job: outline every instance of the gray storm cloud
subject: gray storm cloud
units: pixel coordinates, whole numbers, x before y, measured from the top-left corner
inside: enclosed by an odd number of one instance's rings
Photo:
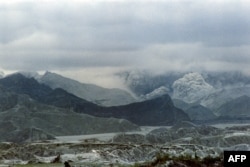
[[[99,1],[95,2],[89,1],[24,1],[9,3],[0,2],[0,51],[0,68],[8,70],[68,70],[90,68],[102,68],[126,69],[140,68],[158,71],[189,70],[233,70],[248,71],[248,65],[250,61],[249,49],[250,35],[250,3],[246,1],[212,1],[206,0],[201,2],[197,1],[136,1]]]

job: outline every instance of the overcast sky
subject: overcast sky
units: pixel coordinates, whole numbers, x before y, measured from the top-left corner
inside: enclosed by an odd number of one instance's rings
[[[0,2],[0,70],[7,72],[12,71],[52,71],[74,77],[82,81],[90,81],[99,76],[99,82],[104,82],[104,78],[117,71],[130,69],[144,69],[156,72],[177,71],[195,71],[206,70],[210,71],[231,70],[239,70],[245,72],[250,72],[250,1],[242,0],[166,0],[159,1],[155,0],[81,0],[6,0]]]

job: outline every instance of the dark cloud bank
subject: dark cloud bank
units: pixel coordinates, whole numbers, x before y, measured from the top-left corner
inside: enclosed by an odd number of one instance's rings
[[[250,50],[249,44],[250,40],[250,3],[246,1],[189,1],[127,1],[81,1],[24,1],[0,2],[0,69],[5,70],[46,70],[78,72],[91,69],[100,71],[103,67],[109,73],[121,70],[138,68],[161,72],[167,71],[206,70],[210,71],[233,70],[249,72]]]

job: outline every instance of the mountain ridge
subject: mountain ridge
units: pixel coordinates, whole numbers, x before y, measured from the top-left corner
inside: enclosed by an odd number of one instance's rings
[[[0,79],[0,84],[8,90],[21,94],[26,94],[35,100],[44,104],[50,105],[66,109],[75,111],[75,112],[88,114],[99,117],[113,117],[121,119],[125,119],[139,125],[168,125],[173,124],[181,120],[189,120],[189,118],[182,110],[175,108],[170,97],[167,95],[162,96],[158,98],[146,101],[121,106],[107,107],[102,107],[80,98],[62,89],[58,88],[54,90],[47,86],[43,84],[39,84],[35,79],[31,78],[27,78],[20,74],[16,74]],[[180,116],[175,118],[175,115]]]
[[[32,99],[27,95],[17,94],[18,98],[15,103],[12,107],[0,110],[0,141],[24,142],[28,142],[34,140],[47,140],[52,139],[56,136],[74,135],[91,134],[95,133],[112,132],[121,132],[139,130],[138,126],[128,121],[123,119],[107,118],[99,118],[85,114],[81,114],[65,109],[40,103]],[[2,106],[6,101],[0,101],[0,106]]]
[[[92,84],[81,83],[75,80],[67,78],[55,73],[49,72],[48,71],[38,79],[37,80],[41,83],[45,84],[53,89],[57,88],[61,88],[81,98],[92,102],[99,105],[106,106],[116,106],[123,105],[135,102],[136,100],[131,94],[126,91],[117,88],[113,88],[111,89],[105,88]]]
[[[222,105],[216,112],[222,117],[240,118],[249,118],[250,116],[250,97],[245,95],[234,99]]]

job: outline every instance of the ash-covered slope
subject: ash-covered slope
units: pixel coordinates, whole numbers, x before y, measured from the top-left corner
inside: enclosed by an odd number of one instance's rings
[[[243,119],[246,118],[250,118],[250,97],[246,96],[241,96],[241,97],[234,99],[222,105],[217,111],[218,115],[221,117],[239,118]]]
[[[141,100],[147,100],[156,98],[162,96],[166,94],[168,94],[169,90],[170,89],[165,88],[167,87],[162,86],[145,95],[141,95]]]
[[[200,83],[199,85],[201,85],[198,92],[201,92],[203,96],[199,96],[196,100],[197,103],[199,103],[204,106],[213,110],[217,110],[220,106],[234,99],[244,95],[250,96],[250,77],[239,72],[222,72],[218,73],[203,73],[199,75],[204,79],[205,83],[205,84]],[[208,85],[212,86],[212,89],[207,86]]]
[[[205,106],[211,109],[216,110],[222,105],[232,100],[240,97],[246,95],[246,96],[250,96],[250,85],[246,85],[242,86],[236,87],[231,87],[220,89],[217,90],[208,95],[200,100],[200,103]]]
[[[188,116],[181,110],[176,108],[173,104],[169,96],[165,95],[155,99],[145,101],[122,106],[110,107],[104,107],[98,106],[94,104],[69,93],[62,89],[56,89],[54,90],[47,86],[39,83],[33,78],[27,78],[20,74],[16,74],[0,79],[0,85],[6,89],[14,92],[20,94],[26,94],[37,101],[49,105],[51,105],[69,110],[69,109],[79,113],[84,113],[100,117],[110,117],[121,118],[126,119],[136,124],[141,125],[166,125],[173,124],[181,120],[189,120]]]
[[[64,77],[55,73],[47,72],[44,75],[38,79],[39,82],[47,85],[53,89],[57,88],[61,88],[67,91],[68,92],[73,94],[81,98],[92,102],[99,105],[106,106],[116,106],[123,105],[135,102],[137,100],[133,97],[127,92],[123,90],[119,89],[110,89],[104,88],[91,84],[80,83],[80,82]]]
[[[32,99],[26,95],[17,94],[13,93],[9,93],[16,99],[10,105],[6,105],[6,101],[0,101],[0,106],[9,106],[7,107],[1,107],[0,114],[0,141],[7,141],[20,142],[36,140],[42,140],[53,139],[53,136],[68,135],[93,134],[94,133],[121,132],[139,130],[138,126],[128,121],[123,119],[107,118],[99,118],[84,114],[81,114],[64,109],[39,103]],[[7,90],[3,93],[7,94]]]

